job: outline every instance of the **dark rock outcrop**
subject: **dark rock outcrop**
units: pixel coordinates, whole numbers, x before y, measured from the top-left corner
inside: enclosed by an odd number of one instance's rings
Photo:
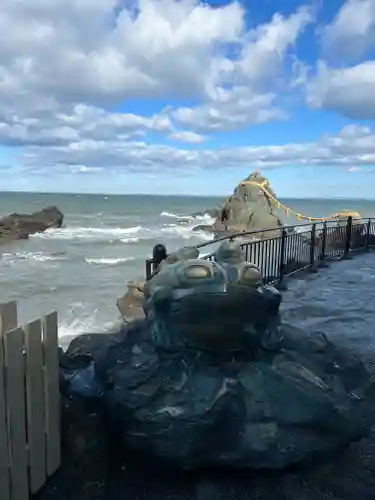
[[[275,196],[266,178],[255,172],[242,181],[235,189],[233,195],[230,196],[220,209],[220,212],[212,226],[204,225],[197,226],[195,230],[203,230],[212,232],[217,236],[236,233],[249,232],[255,230],[268,230],[265,232],[259,232],[252,235],[255,238],[265,239],[279,236],[280,232],[279,228],[283,225],[277,213],[277,208],[265,191],[260,188],[258,184],[264,185],[271,195]],[[248,181],[256,183],[243,185],[243,183]]]
[[[293,464],[332,454],[366,434],[372,422],[372,412],[368,398],[373,392],[373,382],[362,363],[337,347],[323,335],[310,336],[307,332],[281,324],[279,310],[281,295],[274,287],[263,285],[259,268],[244,261],[239,246],[228,241],[218,249],[214,262],[192,259],[165,263],[145,287],[145,319],[133,322],[99,346],[96,338],[78,342],[66,355],[72,355],[72,364],[64,360],[65,379],[73,392],[88,398],[97,397],[112,427],[125,446],[169,461],[187,470],[213,465],[222,466],[281,469]],[[74,358],[87,363],[72,371]]]
[[[55,206],[49,206],[41,210],[32,214],[24,214],[14,213],[0,219],[0,239],[26,239],[33,234],[43,232],[50,228],[60,228],[63,224],[64,217],[61,211]]]

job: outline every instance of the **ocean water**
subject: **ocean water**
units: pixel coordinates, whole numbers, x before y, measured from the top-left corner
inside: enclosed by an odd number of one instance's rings
[[[132,279],[140,280],[144,277],[145,261],[151,254],[153,245],[161,241],[169,250],[210,240],[211,236],[204,233],[191,231],[195,225],[210,222],[210,216],[193,217],[192,214],[217,206],[223,199],[216,198],[166,196],[129,196],[21,193],[0,193],[0,216],[14,212],[32,213],[48,205],[57,205],[65,216],[65,223],[63,228],[32,236],[29,240],[15,241],[0,246],[0,302],[17,299],[21,322],[26,322],[54,310],[59,312],[59,336],[72,335],[89,332],[103,332],[119,319],[115,301],[125,292],[127,282]],[[341,209],[357,210],[365,216],[375,216],[375,202],[363,200],[289,200],[280,200],[298,212],[311,216],[323,217]],[[290,216],[284,223],[293,224],[297,222]]]

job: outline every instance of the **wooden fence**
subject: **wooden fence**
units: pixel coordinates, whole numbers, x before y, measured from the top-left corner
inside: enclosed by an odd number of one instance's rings
[[[57,316],[55,312],[45,316],[22,327],[18,327],[17,308],[16,301],[0,305],[0,494],[1,500],[29,500],[31,494],[36,493],[44,484],[49,476],[59,468],[61,459],[60,438],[60,403],[58,373],[58,349]]]

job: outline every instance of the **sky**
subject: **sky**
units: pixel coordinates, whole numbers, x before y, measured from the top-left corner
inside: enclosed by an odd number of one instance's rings
[[[273,188],[279,197],[356,197],[375,199],[375,0],[315,0],[303,3],[296,0],[244,0],[239,2],[178,0],[1,0],[0,15],[0,191],[21,191],[224,195],[229,193],[237,182],[256,169],[270,179]]]

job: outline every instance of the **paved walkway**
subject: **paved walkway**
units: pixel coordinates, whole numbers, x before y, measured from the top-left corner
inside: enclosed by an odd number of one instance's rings
[[[342,345],[363,357],[371,369],[375,371],[375,252],[370,252],[365,254],[356,256],[349,260],[330,263],[328,268],[323,268],[315,274],[304,274],[286,281],[288,285],[288,291],[283,293],[282,317],[284,322],[294,324],[310,331],[323,332],[336,343]]]

